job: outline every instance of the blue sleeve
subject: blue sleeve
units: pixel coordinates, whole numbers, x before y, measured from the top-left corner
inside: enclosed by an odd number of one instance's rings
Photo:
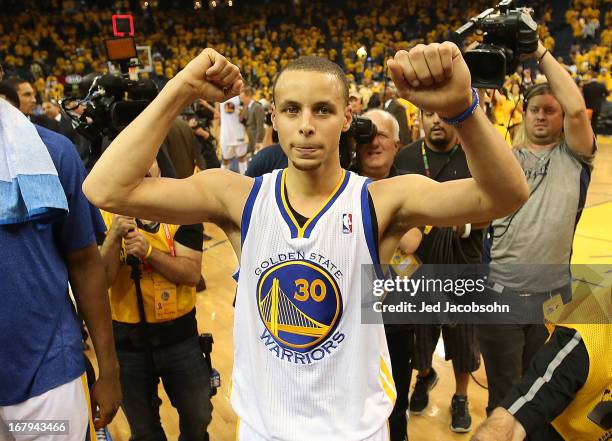
[[[255,178],[271,172],[276,169],[286,168],[288,162],[287,158],[279,144],[275,144],[265,148],[255,155],[249,163],[248,167],[244,175]]]
[[[262,175],[266,173],[265,171],[268,167],[266,163],[267,161],[267,156],[262,150],[252,158],[248,165],[245,175],[250,177],[255,178]]]
[[[90,204],[82,192],[82,184],[86,176],[86,172],[74,145],[65,137],[37,127],[42,140],[48,148],[56,168],[68,202],[69,214],[54,226],[59,247],[63,255],[79,250],[96,243],[96,236],[106,231],[105,225],[98,209]]]

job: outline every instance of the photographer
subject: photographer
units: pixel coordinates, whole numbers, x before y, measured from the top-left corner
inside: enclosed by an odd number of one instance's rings
[[[356,162],[350,170],[374,180],[390,178],[404,173],[393,164],[400,146],[400,131],[398,122],[392,114],[382,109],[374,109],[366,112],[363,117],[372,120],[377,130],[376,135],[369,144],[356,144]],[[408,398],[412,371],[414,344],[414,325],[389,324],[385,326],[385,333],[391,361],[393,379],[397,393],[397,397],[389,421],[390,441],[401,441],[407,439],[407,419],[406,414],[409,404]],[[421,236],[420,231],[416,228],[412,228],[402,237],[395,255],[412,255],[419,245]]]
[[[534,354],[545,342],[548,335],[543,324],[542,305],[549,301],[567,302],[571,294],[569,265],[574,232],[584,206],[595,150],[594,135],[588,119],[585,103],[579,90],[570,76],[540,42],[537,50],[528,56],[537,61],[548,82],[534,86],[526,93],[523,122],[516,137],[513,152],[521,165],[530,188],[530,197],[526,204],[513,214],[493,221],[490,234],[492,267],[489,281],[495,294],[516,297],[536,315],[528,321],[520,317],[515,324],[481,326],[478,331],[479,341],[485,364],[489,387],[488,413],[493,410],[523,374]],[[537,264],[549,264],[545,270]],[[515,264],[522,264],[519,271]]]
[[[196,166],[201,169],[206,169],[206,163],[202,155],[201,149],[196,137],[196,131],[191,128],[190,125],[181,118],[176,118],[164,142],[169,158],[173,165],[176,173],[176,178],[181,179],[188,177],[194,174]]]
[[[53,99],[43,100],[42,108],[45,115],[51,120],[57,121],[59,128],[59,133],[67,137],[74,143],[76,138],[76,134],[73,127],[70,117],[63,112],[59,103]]]
[[[123,407],[130,427],[132,439],[165,439],[159,413],[158,382],[162,379],[166,393],[179,414],[181,439],[192,441],[209,439],[205,429],[210,422],[212,406],[210,402],[209,369],[199,345],[195,308],[195,286],[199,281],[202,262],[203,229],[201,224],[185,226],[158,223],[102,212],[108,230],[101,251],[108,278],[115,340],[121,372],[121,384],[124,398]],[[150,177],[161,177],[156,160],[148,172]],[[134,266],[141,275],[135,279]]]
[[[218,118],[219,114],[214,107],[204,100],[200,99],[193,103],[194,110],[184,114],[184,118],[192,130],[199,148],[200,154],[197,155],[198,167],[202,170],[210,168],[219,168],[221,165],[217,155],[216,142],[215,138],[212,133],[211,125],[214,118]]]

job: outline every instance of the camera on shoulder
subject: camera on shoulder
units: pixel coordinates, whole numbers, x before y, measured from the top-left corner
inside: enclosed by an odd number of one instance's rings
[[[62,107],[69,116],[82,108],[78,115],[73,117],[73,125],[78,133],[91,143],[87,168],[90,169],[100,156],[104,148],[130,123],[145,109],[158,94],[158,89],[153,81],[130,76],[129,70],[139,67],[139,62],[135,42],[133,37],[105,39],[108,61],[119,63],[120,71],[117,75],[111,74],[88,74],[79,85],[80,94],[84,92],[86,96],[82,97],[71,96],[62,101]]]
[[[455,37],[462,38],[468,33],[481,32],[483,36],[483,43],[465,53],[464,58],[470,71],[473,86],[477,88],[499,89],[503,86],[505,75],[514,73],[518,67],[520,55],[533,53],[538,47],[537,23],[531,18],[531,8],[522,8],[512,9],[513,0],[504,0],[494,8],[489,8],[470,20],[455,32]]]

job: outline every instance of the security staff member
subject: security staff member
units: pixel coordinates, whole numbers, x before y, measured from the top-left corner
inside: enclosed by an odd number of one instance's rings
[[[120,366],[123,406],[131,431],[131,439],[166,440],[160,421],[159,408],[161,403],[157,391],[160,377],[173,406],[178,410],[181,440],[192,441],[208,440],[206,428],[210,422],[212,408],[209,396],[209,369],[199,345],[195,308],[195,287],[199,280],[202,261],[203,225],[180,226],[140,220],[102,212],[108,231],[100,251],[107,269],[115,342]],[[153,177],[162,176],[156,161],[148,173]],[[135,280],[129,260],[142,272],[139,280]]]
[[[510,441],[526,439],[536,441],[587,440],[601,441],[612,439],[612,428],[609,423],[612,400],[612,366],[609,361],[609,351],[612,346],[612,325],[607,324],[558,325],[549,340],[534,357],[532,363],[519,383],[514,386],[508,395],[476,432],[472,441]]]

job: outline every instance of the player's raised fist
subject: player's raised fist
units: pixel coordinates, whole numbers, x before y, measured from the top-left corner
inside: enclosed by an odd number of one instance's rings
[[[190,61],[187,65],[177,76],[187,85],[191,88],[195,98],[201,98],[209,101],[222,102],[234,96],[238,95],[242,86],[242,79],[239,68],[213,49],[206,47],[197,57]]]
[[[472,97],[470,86],[470,74],[467,66],[457,46],[449,41],[440,44],[434,43],[427,45],[419,44],[409,51],[401,50],[397,52],[394,58],[388,61],[388,66],[393,80],[401,97],[406,99],[418,107],[425,110],[435,112],[444,117],[451,118],[460,114],[470,106]]]

